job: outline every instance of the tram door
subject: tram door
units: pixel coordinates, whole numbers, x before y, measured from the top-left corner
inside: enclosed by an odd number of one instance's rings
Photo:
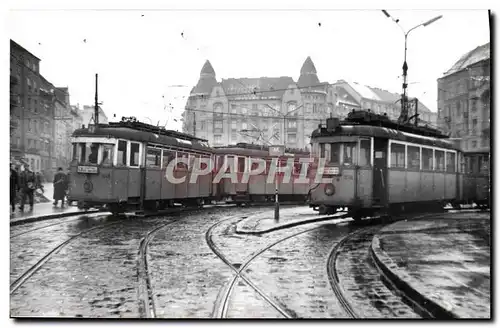
[[[387,206],[388,194],[387,174],[388,176],[387,167],[388,139],[374,138],[374,154],[373,177],[373,205]]]

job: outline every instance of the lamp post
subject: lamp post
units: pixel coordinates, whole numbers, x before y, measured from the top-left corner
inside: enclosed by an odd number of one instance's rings
[[[298,106],[292,110],[287,112],[288,113],[284,114],[277,110],[267,104],[266,105],[266,106],[275,112],[282,116],[283,120],[283,143],[286,147],[286,120],[288,117],[288,116],[302,107],[303,107],[303,103],[299,106]]]
[[[421,26],[425,27],[429,25],[442,18],[444,16],[440,15],[418,25],[417,25],[405,32],[401,25],[399,24],[399,20],[392,17],[386,10],[382,10],[382,11],[386,17],[390,18],[399,26],[403,33],[405,38],[405,45],[403,69],[403,83],[402,85],[403,89],[403,93],[401,103],[402,109],[401,114],[399,120],[405,122],[408,118],[408,106],[407,95],[406,90],[408,85],[407,82],[407,73],[408,67],[406,57],[407,59],[407,41],[409,33],[415,29]],[[415,121],[419,118],[415,117]]]

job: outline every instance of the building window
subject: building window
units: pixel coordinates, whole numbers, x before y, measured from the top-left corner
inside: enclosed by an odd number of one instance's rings
[[[297,128],[297,121],[295,120],[289,120],[288,123],[288,128]]]
[[[236,114],[237,112],[237,108],[236,104],[231,104],[231,112],[232,114]]]
[[[392,142],[391,147],[391,167],[404,168],[405,166],[405,145],[397,144]]]
[[[231,140],[234,142],[236,142],[238,138],[238,137],[236,133],[232,133],[231,136]]]
[[[221,144],[222,138],[222,136],[220,135],[214,135],[214,143],[217,144]]]
[[[477,141],[473,140],[471,142],[471,148],[477,148]]]
[[[234,119],[231,123],[231,128],[233,131],[237,130],[237,123]]]
[[[256,104],[252,104],[252,110],[256,111],[257,109],[258,111],[258,105]]]
[[[295,143],[297,142],[296,138],[296,134],[288,134],[288,142],[291,143]]]
[[[218,120],[217,120],[215,121],[214,122],[214,128],[218,129],[222,129],[222,121]]]
[[[242,130],[246,130],[247,128],[247,123],[246,122],[242,122],[241,126]]]

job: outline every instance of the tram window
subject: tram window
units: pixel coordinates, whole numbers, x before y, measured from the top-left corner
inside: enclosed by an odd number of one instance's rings
[[[130,153],[130,166],[138,166],[140,165],[139,156],[140,144],[138,143],[131,142]]]
[[[164,149],[163,150],[163,167],[167,167],[172,160],[175,160],[176,156],[175,151]]]
[[[78,145],[77,143],[73,143],[72,160],[77,160],[78,158]]]
[[[428,148],[422,148],[422,169],[425,170],[432,170],[433,168],[433,150]]]
[[[88,157],[86,161],[88,163],[93,164],[97,164],[98,158],[99,144],[95,143],[87,143],[86,152],[88,153]]]
[[[119,140],[118,145],[118,152],[117,165],[126,165],[127,157],[127,142],[122,140]]]
[[[187,153],[181,152],[177,152],[177,160],[176,167],[180,169],[187,169],[188,167],[188,161],[189,157]]]
[[[331,151],[330,162],[336,164],[340,164],[340,157],[341,143],[332,143],[331,146]]]
[[[320,144],[320,158],[325,158],[325,144]]]
[[[393,143],[391,145],[391,167],[404,168],[405,168],[405,145]]]
[[[343,157],[343,161],[344,165],[355,165],[357,162],[357,143],[355,142],[349,142],[342,145],[344,145],[343,152],[344,156]]]
[[[359,165],[362,166],[366,166],[371,164],[370,158],[371,156],[371,140],[365,139],[361,139],[360,142],[360,152]]]
[[[146,166],[149,167],[157,167],[159,168],[161,164],[161,149],[151,148],[148,147],[146,155]]]
[[[84,143],[79,143],[79,162],[85,162],[86,154],[86,144]]]
[[[245,162],[246,158],[244,157],[237,157],[238,163],[238,172],[245,172]]]
[[[312,143],[312,150],[311,154],[312,156],[316,156],[316,157],[320,155],[320,148],[319,143]]]
[[[105,144],[103,145],[102,146],[102,150],[103,149],[101,165],[109,166],[112,165],[113,161],[113,153],[114,145],[109,144]]]
[[[455,153],[447,152],[446,153],[446,171],[452,173],[456,172],[455,171]]]
[[[444,151],[436,150],[435,153],[436,169],[434,170],[439,171],[443,171],[445,170],[444,163]]]
[[[189,157],[189,168],[193,168],[195,165],[196,164],[198,168],[199,164],[199,160],[200,156],[199,154],[190,154]]]
[[[420,168],[420,148],[415,146],[408,146],[407,151],[407,164],[408,162],[407,168],[413,170],[419,170]]]

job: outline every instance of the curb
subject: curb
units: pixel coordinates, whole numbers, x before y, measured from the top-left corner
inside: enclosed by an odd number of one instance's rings
[[[103,211],[95,210],[89,210],[87,211],[81,211],[67,212],[45,215],[44,215],[36,217],[30,217],[25,219],[21,219],[13,221],[10,222],[10,226],[16,226],[34,222],[42,221],[47,220],[67,217],[76,215],[87,214],[92,214],[97,213]]]
[[[241,229],[236,225],[235,231],[237,234],[258,235],[275,231],[289,228],[304,224],[330,220],[334,219],[338,219],[347,218],[346,214],[343,215],[333,216],[332,215],[300,221],[285,224],[271,228],[262,230],[251,230]]]
[[[409,277],[401,277],[392,270],[391,268],[397,267],[393,260],[381,249],[379,236],[375,235],[371,243],[370,252],[379,269],[385,274],[398,289],[402,291],[423,308],[432,314],[435,319],[455,319],[460,318],[456,314],[440,305],[433,300],[419,292],[403,279]]]

